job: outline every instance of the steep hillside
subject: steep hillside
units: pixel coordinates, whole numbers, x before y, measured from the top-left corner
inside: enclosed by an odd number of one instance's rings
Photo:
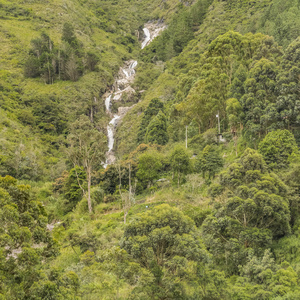
[[[162,0],[0,0],[0,95],[0,300],[121,299],[277,300],[300,299],[300,148],[300,72],[299,1],[267,0],[200,0],[194,1]],[[159,35],[150,43],[152,29],[158,29]]]
[[[143,79],[147,80],[148,90],[144,93],[140,102],[126,117],[118,130],[116,147],[120,153],[127,153],[137,146],[137,139],[138,129],[142,116],[141,112],[145,109],[151,99],[158,97],[170,107],[175,103],[181,102],[187,95],[191,87],[191,83],[197,80],[200,61],[209,44],[220,35],[232,30],[244,34],[250,32],[254,33],[259,32],[269,35],[274,35],[275,41],[285,47],[300,35],[297,24],[299,15],[299,5],[297,1],[292,1],[288,3],[281,1],[230,1],[207,1],[203,0],[194,5],[191,10],[187,9],[175,17],[168,30],[141,53],[141,58],[146,64],[139,66],[145,70],[140,72],[141,79],[137,83],[137,89],[144,89]],[[183,50],[176,54],[169,46],[178,39],[182,40],[182,36],[190,36],[186,43],[190,41]],[[194,16],[195,11],[206,8],[207,12],[201,11],[201,16],[197,20]],[[160,49],[168,49],[169,54],[174,53],[169,57],[164,56]],[[183,23],[190,27],[189,33],[181,30]],[[289,26],[289,34],[284,34],[284,39],[280,34]],[[146,78],[153,76],[150,74],[156,74],[151,84]],[[164,70],[158,78],[157,70],[162,70],[161,65],[164,65]],[[182,130],[181,138],[185,137],[184,129]],[[279,9],[283,9],[280,13],[276,13]],[[188,18],[189,22],[183,21]],[[149,65],[150,61],[155,63]],[[177,128],[181,128],[178,123]]]
[[[0,63],[1,109],[8,121],[2,120],[1,125],[2,138],[4,142],[1,147],[2,175],[8,174],[25,179],[56,179],[66,167],[64,154],[65,140],[70,124],[83,114],[89,115],[94,114],[93,118],[96,126],[105,132],[108,117],[105,113],[103,95],[111,87],[115,75],[124,61],[136,56],[140,47],[138,37],[142,38],[142,25],[149,19],[155,17],[166,18],[176,11],[177,1],[167,1],[162,4],[158,1],[118,1],[118,3],[103,1],[0,1],[1,15],[0,38],[3,45],[0,50],[1,59]],[[72,51],[62,38],[65,24],[71,24],[78,48],[72,63]],[[47,42],[47,37],[53,44],[53,49],[45,50],[43,56],[38,58],[41,62],[36,62],[36,54],[38,43]],[[70,68],[75,63],[73,74],[66,76],[63,63]],[[16,126],[20,129],[18,133],[12,134]],[[39,70],[34,69],[34,63],[39,63]],[[20,154],[17,159],[14,155],[15,151]],[[44,62],[47,57],[49,63]]]

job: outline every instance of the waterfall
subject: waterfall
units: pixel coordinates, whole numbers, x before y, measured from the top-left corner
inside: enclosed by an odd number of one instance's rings
[[[117,122],[120,117],[121,116],[116,115],[115,114],[113,119],[112,119],[107,127],[108,135],[108,152],[111,152],[113,148],[114,144],[114,131],[115,127],[117,124]]]
[[[139,62],[135,61],[131,63],[133,64],[130,65],[130,71],[131,69],[134,75],[135,73],[135,69],[138,63]]]
[[[112,101],[120,101],[124,93],[129,93],[134,90],[130,86],[134,79],[135,73],[135,69],[138,63],[137,61],[132,61],[125,62],[123,67],[119,71],[118,75],[115,80],[114,85],[114,92],[112,92],[106,97],[105,101],[105,105],[107,113],[111,115],[112,118],[107,127],[108,146],[108,150],[106,154],[106,162],[104,165],[105,169],[108,164],[112,164],[115,160],[115,157],[113,152],[114,142],[114,137],[115,129],[119,120],[123,116],[122,112],[125,108],[120,109],[117,114],[112,115],[111,110],[111,105]],[[160,32],[166,28],[164,24],[160,22],[148,22],[143,30],[145,35],[145,39],[143,41],[141,45],[141,49],[144,49],[154,38],[158,36]]]
[[[111,107],[112,101],[118,101],[122,99],[122,95],[127,92],[131,88],[130,85],[134,78],[135,73],[135,69],[138,63],[137,61],[130,61],[125,63],[125,65],[120,70],[114,84],[116,91],[111,93],[106,97],[105,101],[105,105],[107,113],[111,114]],[[114,163],[115,159],[113,152],[114,142],[114,137],[115,129],[119,120],[121,116],[118,114],[114,114],[112,118],[107,127],[108,148],[108,152],[106,154],[106,158],[107,156],[106,162],[103,167],[105,167],[109,164]]]
[[[122,68],[122,70],[126,77],[128,78],[129,76],[128,72]]]
[[[105,105],[107,113],[108,112],[110,112],[111,99],[112,95],[111,93],[105,100]]]
[[[150,32],[148,28],[144,28],[143,30],[145,35],[145,38],[143,42],[142,41],[141,49],[144,49],[147,45],[151,38]]]
[[[143,29],[143,30],[145,37],[141,45],[141,49],[143,49],[149,44],[153,41],[153,39],[157,37],[165,28],[166,30],[166,26],[163,22],[159,22],[151,21],[147,23],[146,23],[144,28]]]

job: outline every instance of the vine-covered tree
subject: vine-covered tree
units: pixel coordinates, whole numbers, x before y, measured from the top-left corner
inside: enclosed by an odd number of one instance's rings
[[[82,198],[85,192],[86,188],[86,179],[87,177],[85,172],[81,166],[81,168],[76,165],[73,169],[71,169],[64,183],[63,189],[64,195],[64,197],[66,200],[64,209],[66,213],[72,210],[76,205]]]

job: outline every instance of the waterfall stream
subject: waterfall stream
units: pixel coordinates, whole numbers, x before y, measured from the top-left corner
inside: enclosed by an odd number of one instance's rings
[[[106,98],[105,101],[106,112],[112,116],[112,118],[107,127],[108,146],[108,150],[106,154],[106,161],[104,165],[104,169],[108,165],[114,163],[115,159],[113,150],[114,144],[115,139],[114,138],[115,129],[121,117],[121,109],[120,107],[117,114],[112,114],[111,109],[112,101],[118,101],[122,100],[123,93],[124,94],[136,93],[131,87],[131,83],[133,82],[135,75],[135,69],[138,63],[137,61],[133,60],[124,63],[124,66],[120,69],[115,81],[114,86],[114,91],[109,93]],[[162,30],[166,28],[166,26],[160,23],[148,22],[143,30],[145,37],[141,44],[141,49],[144,49]]]
[[[149,29],[145,27],[143,30],[145,35],[145,38],[143,42],[142,41],[141,49],[144,49],[147,45],[151,39],[151,35]]]
[[[111,92],[105,99],[105,105],[107,113],[111,115],[112,118],[107,127],[108,147],[108,151],[106,154],[106,162],[103,167],[105,167],[110,164],[111,164],[115,161],[115,157],[113,152],[114,142],[114,137],[115,129],[121,116],[119,112],[116,114],[112,114],[111,107],[113,101],[121,101],[123,94],[127,94],[134,91],[130,86],[134,79],[135,75],[135,69],[137,65],[137,61],[127,61],[122,68],[120,68],[118,75],[115,81],[114,86],[115,92]]]

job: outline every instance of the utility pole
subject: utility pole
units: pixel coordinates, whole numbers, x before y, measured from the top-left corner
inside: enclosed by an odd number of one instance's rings
[[[219,110],[218,113],[216,116],[218,120],[218,141],[219,143],[221,138],[220,129],[220,123]]]
[[[219,112],[218,110],[218,114],[216,116],[218,119],[218,133],[220,137],[220,123]]]

